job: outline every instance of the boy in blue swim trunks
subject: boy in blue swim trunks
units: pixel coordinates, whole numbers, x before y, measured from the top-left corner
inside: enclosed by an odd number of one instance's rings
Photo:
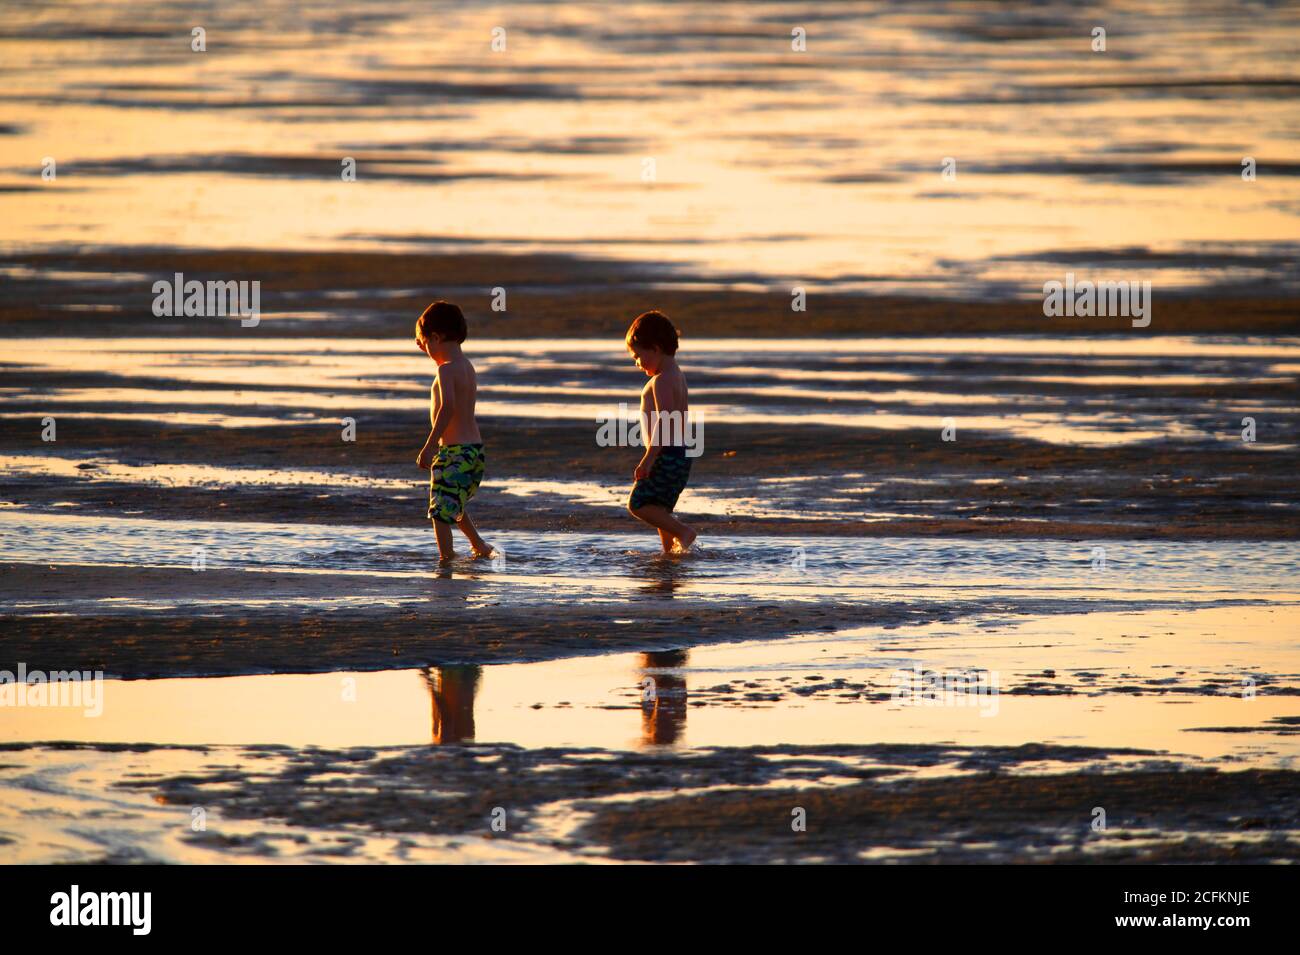
[[[417,457],[417,466],[431,471],[428,515],[435,529],[440,558],[444,563],[454,557],[451,525],[458,526],[469,542],[476,557],[491,557],[492,549],[479,535],[467,511],[467,505],[479,487],[485,468],[484,445],[475,419],[476,373],[460,347],[467,337],[466,321],[459,307],[442,300],[429,305],[415,325],[415,342],[438,366],[431,389],[431,433]]]
[[[626,344],[638,367],[650,378],[641,395],[640,413],[645,452],[634,473],[635,484],[628,499],[628,512],[658,530],[663,553],[687,552],[697,537],[696,531],[675,517],[672,512],[689,479],[690,461],[684,444],[688,407],[688,391],[685,378],[676,361],[679,338],[677,330],[663,312],[649,311],[639,316],[627,331]]]

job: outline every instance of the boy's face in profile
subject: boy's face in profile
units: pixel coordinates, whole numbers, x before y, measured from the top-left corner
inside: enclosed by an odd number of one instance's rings
[[[657,347],[644,347],[628,342],[629,353],[633,356],[636,366],[642,370],[648,376],[652,376],[658,373],[663,354]]]
[[[415,338],[415,343],[429,358],[437,360],[437,350],[442,341],[436,334],[432,340],[424,338],[417,334]]]

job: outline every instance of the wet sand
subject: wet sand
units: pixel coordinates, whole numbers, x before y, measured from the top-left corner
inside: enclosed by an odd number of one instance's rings
[[[861,474],[860,485],[883,480],[877,489],[837,494],[839,516],[807,518],[798,507],[772,507],[766,515],[711,513],[694,517],[705,535],[744,533],[1183,539],[1294,539],[1300,535],[1300,490],[1295,481],[1296,451],[1265,452],[1229,442],[1209,455],[1202,446],[1165,443],[1109,448],[1083,448],[988,436],[963,436],[956,445],[939,442],[933,432],[879,432],[827,427],[750,427],[710,423],[710,450],[692,465],[692,487],[722,499],[763,495],[763,479]],[[322,469],[411,484],[405,501],[378,490],[329,488],[327,496],[294,486],[176,487],[94,481],[93,467],[78,477],[11,475],[0,496],[12,503],[41,510],[69,501],[85,514],[120,515],[134,512],[175,519],[296,521],[401,526],[423,523],[427,483],[412,464],[419,421],[407,427],[365,423],[352,445],[337,441],[337,428],[282,427],[222,428],[69,418],[60,423],[58,451],[136,462]],[[481,426],[490,439],[490,473],[473,509],[483,527],[507,530],[626,530],[630,522],[622,507],[636,451],[596,447],[591,424],[484,419]],[[507,496],[512,477],[605,482],[611,490],[607,506],[577,508],[562,496]],[[41,453],[38,416],[0,419],[0,453]],[[800,494],[830,493],[826,486],[812,485]],[[863,514],[898,515],[864,522]],[[889,483],[901,474],[918,483]]]
[[[1268,863],[1300,860],[1300,772],[1279,770],[1216,771],[1173,767],[1151,752],[1052,746],[758,746],[671,753],[476,745],[436,748],[171,747],[71,744],[0,744],[0,780],[9,783],[24,773],[56,779],[73,795],[88,784],[112,795],[119,835],[112,846],[89,844],[73,820],[70,830],[45,821],[8,850],[19,858],[31,857],[40,838],[43,858],[104,862],[209,861],[396,861],[500,859],[547,861],[938,863]],[[191,826],[195,806],[204,810],[204,829]],[[803,832],[791,825],[802,810]],[[78,766],[76,784],[66,773]]]
[[[147,743],[128,728],[154,712],[185,713],[152,693],[153,681],[106,687],[101,742],[71,742],[84,717],[41,713],[17,742],[0,742],[0,852],[13,861],[124,862],[400,862],[427,861],[847,863],[1277,863],[1300,859],[1300,775],[1294,770],[1300,673],[1292,672],[1286,606],[1161,611],[1146,602],[1054,620],[1047,607],[990,608],[948,624],[896,626],[886,612],[868,640],[831,634],[794,641],[761,635],[743,647],[710,646],[707,636],[690,651],[637,654],[576,681],[574,667],[515,673],[455,665],[354,680],[355,699],[340,694],[340,670],[319,677],[258,677],[202,682],[198,706],[239,744]],[[1003,676],[993,714],[965,706],[900,706],[888,691],[891,666],[991,666]],[[543,741],[589,734],[592,716],[640,742],[616,747]],[[818,708],[850,742],[788,742],[820,732],[804,713]],[[431,731],[434,745],[341,744],[338,739],[416,738]],[[544,647],[525,630],[518,644],[545,653],[590,652],[590,648]],[[202,739],[204,728],[176,724],[162,738]],[[647,703],[639,680],[654,673],[659,696]],[[778,741],[741,745],[707,741],[717,735]],[[186,653],[188,641],[166,634],[155,645]],[[1259,699],[1243,696],[1243,672],[1257,677]],[[98,818],[111,810],[112,837],[100,837]],[[194,680],[178,680],[173,691],[191,695]],[[344,634],[320,633],[321,643],[344,642]],[[389,708],[399,689],[411,705]],[[435,655],[445,648],[437,635],[427,643]],[[204,827],[193,828],[194,809],[203,809]],[[527,746],[507,741],[522,729]],[[285,707],[302,728],[287,727]]]
[[[987,774],[963,780],[925,780],[896,784],[865,782],[838,788],[771,792],[710,793],[603,807],[583,831],[587,838],[610,846],[611,855],[624,860],[728,863],[905,861],[912,864],[998,863],[1081,864],[1273,863],[1300,861],[1300,773],[1285,771],[1204,772],[1181,769],[1092,774],[1006,776],[989,760]],[[808,831],[789,831],[792,807],[806,811]],[[1090,824],[1095,806],[1106,809],[1106,831],[1093,831]]]
[[[1246,295],[1231,290],[1172,293],[1160,298],[1149,329],[1133,329],[1129,317],[1045,318],[1041,300],[1009,297],[985,300],[821,292],[809,285],[807,311],[792,313],[790,288],[782,285],[765,292],[735,290],[732,285],[762,282],[754,276],[716,276],[705,279],[678,268],[569,255],[446,252],[218,250],[127,247],[105,250],[0,254],[0,268],[15,270],[0,287],[0,335],[88,334],[174,337],[254,334],[299,337],[409,337],[415,319],[434,297],[446,297],[463,305],[477,339],[609,337],[620,341],[631,319],[651,306],[667,311],[689,337],[763,338],[882,335],[920,336],[1046,334],[1298,334],[1300,317],[1295,298],[1261,293]],[[262,320],[255,330],[243,329],[236,319],[157,319],[151,313],[153,281],[176,274],[262,282]],[[492,288],[509,289],[507,312],[492,312]]]
[[[133,678],[254,673],[294,673],[526,661],[622,650],[662,650],[821,629],[832,630],[874,622],[884,626],[947,619],[1006,606],[997,601],[957,600],[927,604],[923,610],[906,601],[887,603],[829,599],[814,604],[787,599],[756,600],[746,593],[726,601],[702,601],[674,595],[678,577],[670,565],[649,572],[643,584],[611,599],[582,603],[575,597],[547,602],[486,603],[500,592],[483,585],[493,572],[482,562],[465,561],[463,569],[425,578],[205,570],[130,567],[2,565],[6,600],[44,601],[65,608],[64,614],[17,612],[0,615],[6,660],[40,661],[43,669],[103,669],[106,675]],[[179,603],[174,608],[139,607],[162,598]],[[104,613],[106,601],[122,601],[122,612]]]
[[[541,255],[165,250],[127,248],[79,253],[72,261],[54,253],[0,256],[15,271],[0,289],[0,334],[156,335],[147,349],[176,351],[177,361],[159,366],[5,365],[6,407],[0,422],[0,455],[58,454],[82,459],[80,474],[8,474],[2,497],[12,505],[42,509],[71,503],[84,513],[213,519],[368,523],[393,527],[422,520],[423,477],[411,464],[422,429],[427,366],[401,364],[413,319],[434,294],[464,301],[471,324],[470,353],[494,355],[481,398],[501,406],[480,416],[489,451],[489,478],[474,506],[486,526],[510,530],[619,529],[636,451],[597,447],[591,421],[511,416],[531,398],[556,403],[634,401],[640,381],[616,360],[627,319],[649,305],[664,306],[684,330],[683,359],[699,398],[724,411],[708,422],[706,454],[693,463],[692,486],[723,503],[695,517],[705,534],[751,533],[1114,538],[1294,539],[1300,532],[1296,437],[1300,429],[1295,362],[1222,353],[1141,355],[1142,342],[1156,334],[1272,335],[1300,332],[1300,311],[1292,299],[1171,297],[1149,330],[1101,319],[1047,320],[1035,301],[980,302],[815,294],[806,313],[792,314],[786,294],[675,287],[656,265]],[[384,482],[409,482],[409,499],[361,487],[321,494],[290,486],[236,484],[228,472],[224,486],[164,486],[96,479],[96,459],[132,463],[142,472],[157,464],[316,469]],[[221,319],[157,321],[148,312],[148,276],[173,272],[261,277],[267,286],[262,324],[251,330]],[[717,349],[692,365],[691,340],[723,335],[758,342],[794,333],[799,337],[875,335],[916,345],[906,353],[802,351],[785,360]],[[994,344],[1020,334],[1049,335],[1080,346],[1060,354],[981,352],[928,355],[926,337],[987,333]],[[609,490],[608,506],[578,508],[562,494],[503,495],[517,479],[598,482]],[[335,371],[295,365],[293,346],[269,356],[254,350],[268,336],[299,342],[322,363],[349,362]],[[368,375],[364,351],[349,355],[346,341],[366,337],[393,343],[393,355]],[[555,348],[558,357],[519,361],[490,347],[502,337]],[[766,508],[726,508],[728,499],[764,500],[782,478],[814,478]],[[215,423],[178,424],[156,397],[180,390],[174,411],[208,414]],[[196,336],[230,340],[232,353],[185,353],[185,341]],[[564,341],[582,336],[610,341],[610,352],[563,354]],[[508,313],[493,313],[479,296],[499,283],[513,289]],[[59,418],[58,444],[40,442],[40,421],[49,413]],[[337,415],[357,420],[356,442],[338,441]],[[736,414],[775,412],[787,417],[758,424],[732,421]],[[1239,439],[1246,414],[1259,421],[1258,444]],[[938,440],[945,415],[959,423],[956,442]],[[261,425],[228,426],[249,413],[263,418]],[[808,375],[781,389],[786,368]],[[965,424],[982,413],[1003,428]],[[1088,351],[1096,342],[1121,347],[1118,354]],[[794,419],[824,414],[844,425]],[[219,374],[186,378],[190,368]]]

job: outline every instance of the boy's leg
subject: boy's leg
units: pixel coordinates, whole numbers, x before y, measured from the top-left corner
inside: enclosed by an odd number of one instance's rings
[[[453,542],[450,524],[434,518],[433,523],[436,535],[440,559],[444,561],[451,560],[454,556]]]
[[[455,557],[450,523],[438,518],[448,516],[449,503],[446,498],[446,492],[442,485],[447,464],[448,449],[444,446],[439,448],[430,468],[429,505],[428,516],[432,521],[435,531],[440,560],[445,563]]]
[[[671,553],[673,548],[674,538],[670,532],[662,528],[658,528],[658,532],[661,542],[662,549],[664,553]]]
[[[687,525],[680,521],[669,511],[660,504],[646,504],[636,509],[628,508],[631,514],[641,520],[659,529],[661,533],[661,542],[665,532],[677,540],[682,550],[687,550],[698,534]]]
[[[476,556],[481,557],[490,557],[492,553],[492,547],[485,542],[478,532],[470,517],[466,508],[456,523],[469,542]]]

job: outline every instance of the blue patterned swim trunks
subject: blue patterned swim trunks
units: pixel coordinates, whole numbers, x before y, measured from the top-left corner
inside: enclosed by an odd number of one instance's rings
[[[629,505],[633,510],[649,504],[657,504],[672,512],[689,479],[691,463],[682,447],[664,447],[654,461],[648,475],[636,482],[629,497]]]

